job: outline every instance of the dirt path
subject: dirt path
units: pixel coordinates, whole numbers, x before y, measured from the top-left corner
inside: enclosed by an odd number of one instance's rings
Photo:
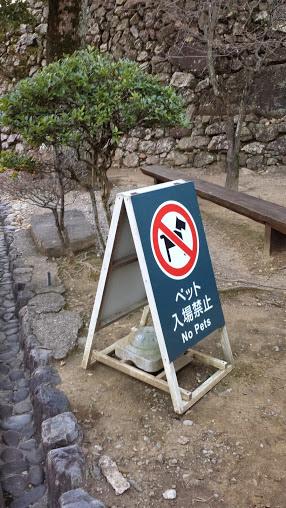
[[[63,386],[84,429],[84,449],[88,458],[89,473],[88,490],[103,500],[108,507],[149,508],[174,506],[180,508],[198,507],[209,508],[285,508],[286,504],[285,377],[286,352],[285,337],[286,313],[286,259],[283,255],[266,260],[263,255],[263,227],[240,216],[202,200],[200,205],[219,287],[223,289],[221,294],[223,307],[236,361],[235,370],[183,417],[174,415],[169,397],[154,389],[102,365],[98,365],[87,371],[80,369],[82,351],[74,352],[60,368]],[[87,256],[78,256],[73,266],[60,261],[60,271],[68,290],[68,305],[80,311],[87,326],[94,297],[100,265],[94,253],[90,252]],[[246,173],[242,178],[242,189],[286,206],[286,179],[281,175]],[[117,463],[120,470],[132,483],[130,490],[121,496],[115,496],[111,487],[101,475],[97,463],[101,453],[109,454]],[[134,314],[102,331],[97,339],[101,348],[128,333],[133,325],[138,324],[140,313]],[[151,182],[139,173],[121,174],[119,170],[112,175],[114,183],[124,188],[144,185]],[[207,376],[206,369],[190,367],[183,370],[178,377],[181,384],[189,389]],[[199,349],[219,355],[218,337],[212,337],[200,344]],[[250,285],[267,286],[266,290],[243,290],[227,290],[245,280]],[[161,495],[168,488],[176,488],[177,500],[167,501]],[[216,174],[206,178],[221,183],[223,176]]]

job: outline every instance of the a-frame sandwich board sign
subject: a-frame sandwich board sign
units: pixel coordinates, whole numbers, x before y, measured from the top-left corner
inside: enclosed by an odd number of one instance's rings
[[[97,362],[105,364],[162,390],[170,393],[175,411],[181,415],[233,369],[233,357],[224,320],[193,182],[178,181],[172,182],[121,193],[117,195],[91,319],[82,363],[83,369]],[[164,369],[155,376],[114,357],[116,342],[101,351],[94,350],[96,332],[133,311],[142,308],[148,302],[162,358]],[[179,386],[176,373],[194,360],[218,369],[204,382],[191,392]],[[221,360],[205,354],[191,348],[214,330],[220,330],[222,349],[226,360]]]

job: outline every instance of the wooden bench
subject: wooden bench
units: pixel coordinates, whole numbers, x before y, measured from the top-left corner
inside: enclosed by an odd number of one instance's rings
[[[276,204],[244,193],[226,189],[219,185],[195,178],[187,178],[185,171],[174,169],[174,168],[158,165],[152,166],[145,166],[140,169],[146,175],[153,177],[155,184],[179,179],[190,180],[194,182],[197,194],[200,198],[205,199],[245,216],[265,225],[265,234],[264,249],[266,253],[270,255],[275,252],[286,251],[286,207],[281,206]]]

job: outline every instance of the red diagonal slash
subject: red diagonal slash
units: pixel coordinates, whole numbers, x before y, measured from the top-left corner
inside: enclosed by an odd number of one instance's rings
[[[191,258],[193,257],[194,253],[177,235],[172,231],[161,221],[160,222],[158,226],[158,227],[172,242],[180,248]]]

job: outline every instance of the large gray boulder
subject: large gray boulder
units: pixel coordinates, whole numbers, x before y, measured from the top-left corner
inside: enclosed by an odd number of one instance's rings
[[[52,213],[46,213],[48,214],[34,215],[31,220],[31,234],[36,245],[40,252],[49,257],[59,257],[65,254],[55,223],[54,218]],[[95,244],[95,234],[91,226],[82,211],[76,210],[67,210],[65,213],[65,225],[70,241],[71,248],[73,252],[78,252],[86,249]]]
[[[62,413],[69,412],[70,410],[70,405],[69,401],[67,397],[63,392],[52,385],[46,384],[41,384],[36,390],[33,395],[34,417],[35,424],[38,435],[41,433],[42,422],[47,419]]]
[[[51,418],[46,419],[42,424],[42,441],[44,449],[46,453],[52,449],[58,448],[74,444],[79,444],[82,439],[82,432],[80,427],[75,416],[70,412],[66,412],[57,415]]]
[[[49,508],[58,508],[61,506],[59,501],[62,494],[71,490],[76,489],[82,486],[84,481],[84,475],[85,471],[84,458],[81,450],[77,444],[52,450],[48,453],[47,460],[47,480],[48,486]]]

